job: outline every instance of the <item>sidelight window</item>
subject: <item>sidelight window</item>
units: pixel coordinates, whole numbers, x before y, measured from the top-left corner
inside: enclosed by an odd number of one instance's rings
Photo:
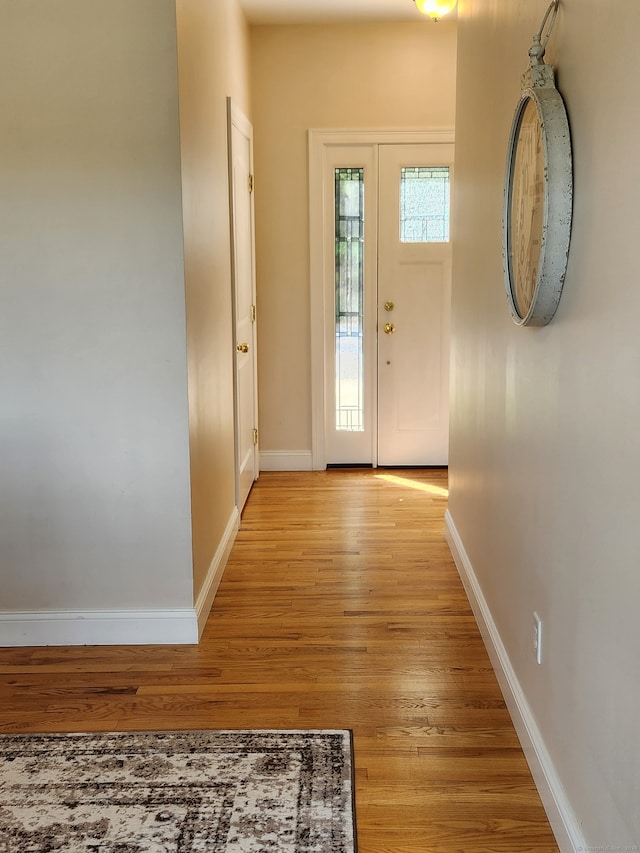
[[[363,255],[364,245],[364,168],[336,168],[335,173],[335,300],[336,430],[356,432],[364,430],[364,361],[363,357],[364,283]]]

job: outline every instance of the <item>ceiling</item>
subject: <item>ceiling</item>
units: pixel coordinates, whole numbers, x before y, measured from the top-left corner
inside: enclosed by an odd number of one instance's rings
[[[240,0],[240,4],[244,10],[250,24],[315,23],[325,23],[347,21],[403,21],[410,22],[423,21],[427,24],[431,24],[430,20],[419,12],[413,0]],[[447,18],[455,17],[455,12]]]

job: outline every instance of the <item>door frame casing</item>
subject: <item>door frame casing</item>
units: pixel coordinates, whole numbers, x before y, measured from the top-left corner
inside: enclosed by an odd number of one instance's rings
[[[327,205],[333,205],[333,199],[327,198],[323,177],[326,149],[333,146],[397,144],[446,143],[452,144],[456,141],[453,128],[435,129],[400,129],[310,129],[308,133],[309,159],[309,183],[310,309],[312,450],[312,470],[323,470],[327,467],[325,440],[326,409],[327,405],[325,373],[326,353],[325,349],[327,314],[331,309],[325,297],[326,266],[323,227]]]

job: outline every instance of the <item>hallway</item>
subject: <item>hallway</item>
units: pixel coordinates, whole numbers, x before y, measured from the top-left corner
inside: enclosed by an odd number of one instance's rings
[[[0,732],[217,728],[351,728],[354,732],[359,853],[526,853],[558,851],[443,535],[447,490],[446,470],[361,470],[303,473],[262,473],[249,498],[237,540],[199,647],[38,648],[0,650]]]

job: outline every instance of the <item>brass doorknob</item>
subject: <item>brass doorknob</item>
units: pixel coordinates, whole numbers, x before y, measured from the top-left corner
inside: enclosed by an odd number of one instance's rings
[[[395,329],[395,327],[393,323],[387,323],[383,326],[385,334],[390,334],[394,333]]]
[[[249,344],[247,343],[239,343],[241,344],[237,344],[236,348],[238,352],[244,353],[248,353],[249,349]]]

